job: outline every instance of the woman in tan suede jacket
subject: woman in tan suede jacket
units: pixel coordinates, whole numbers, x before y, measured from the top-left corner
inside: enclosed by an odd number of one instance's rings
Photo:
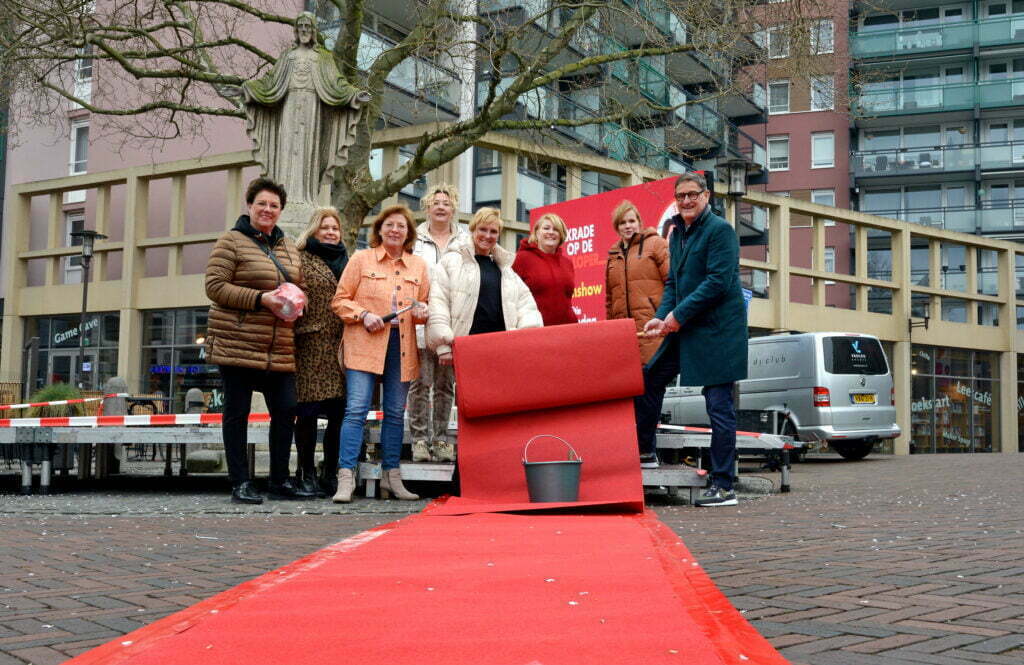
[[[240,216],[234,227],[218,239],[209,259],[205,276],[206,293],[213,303],[210,309],[207,336],[208,362],[219,365],[224,392],[223,436],[230,477],[233,485],[232,502],[261,503],[263,498],[255,489],[249,476],[246,455],[248,420],[253,390],[263,393],[271,415],[270,436],[270,497],[282,499],[308,498],[316,495],[297,490],[288,479],[288,459],[294,427],[296,400],[293,324],[283,318],[286,301],[271,293],[286,280],[302,287],[301,259],[295,246],[276,225],[287,199],[285,189],[270,179],[260,178],[250,184],[245,195],[249,213]]]
[[[660,303],[669,268],[669,261],[667,243],[652,227],[643,227],[636,205],[625,199],[613,212],[612,223],[620,238],[610,249],[606,269],[606,315],[608,319],[630,318],[634,319],[638,333],[643,331],[644,326],[654,315]],[[661,342],[661,338],[639,337],[642,362],[646,364],[653,356]]]

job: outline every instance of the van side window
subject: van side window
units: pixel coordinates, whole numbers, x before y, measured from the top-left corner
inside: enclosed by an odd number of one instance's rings
[[[822,338],[824,359],[826,371],[832,374],[852,374],[883,375],[888,373],[887,365],[884,352],[878,340],[872,338],[844,336]]]

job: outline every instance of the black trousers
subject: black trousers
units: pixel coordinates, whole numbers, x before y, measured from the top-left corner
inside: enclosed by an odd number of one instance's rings
[[[264,395],[271,418],[269,437],[270,459],[270,482],[276,484],[284,483],[288,476],[288,462],[293,435],[296,407],[295,377],[293,373],[273,372],[233,366],[219,366],[223,382],[224,393],[223,438],[230,479],[234,487],[250,479],[246,454],[248,425],[248,417],[250,413],[252,393],[256,390]]]
[[[295,437],[298,460],[298,468],[303,474],[311,473],[315,467],[315,450],[316,446],[318,418],[323,415],[328,419],[323,441],[323,476],[328,479],[336,476],[340,438],[340,430],[345,408],[344,400],[339,398],[313,402],[298,404]]]

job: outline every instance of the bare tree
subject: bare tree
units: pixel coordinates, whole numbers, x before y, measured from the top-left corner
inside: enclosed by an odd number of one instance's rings
[[[371,95],[345,166],[336,170],[331,199],[348,220],[361,220],[374,205],[454,158],[491,130],[522,133],[548,145],[581,142],[629,154],[629,143],[650,127],[682,124],[665,114],[714,112],[715,100],[746,89],[767,56],[756,40],[766,22],[761,0],[535,0],[507,1],[425,0],[413,1],[319,0],[315,8],[327,36],[326,43],[345,78]],[[0,0],[0,67],[8,86],[22,94],[22,103],[12,105],[12,123],[54,123],[72,103],[107,118],[109,127],[132,141],[164,141],[187,135],[200,136],[209,117],[244,118],[232,89],[268,70],[288,43],[296,12],[283,10],[289,3],[253,0]],[[409,160],[375,179],[369,170],[373,131],[410,122],[396,118],[392,105],[396,88],[417,91],[421,133],[410,147]],[[771,5],[770,22],[791,26],[798,52],[810,0]],[[399,9],[392,35],[367,34],[367,18],[386,4]],[[679,67],[683,57],[707,74],[683,90],[664,72]],[[88,97],[76,84],[85,62],[96,71]],[[678,153],[687,147],[683,138],[674,146],[666,139],[665,148]],[[358,225],[350,224],[346,240],[354,239]],[[476,86],[468,96],[458,83]],[[608,83],[616,81],[620,92],[612,94]],[[790,24],[782,16],[796,11]]]

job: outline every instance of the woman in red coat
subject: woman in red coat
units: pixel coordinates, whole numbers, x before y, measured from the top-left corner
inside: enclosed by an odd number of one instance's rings
[[[575,284],[573,265],[561,248],[567,236],[567,230],[564,222],[558,215],[548,213],[542,216],[536,223],[527,238],[523,240],[517,253],[512,267],[530,289],[543,320],[544,326],[577,323],[577,318],[572,309],[571,300]]]

